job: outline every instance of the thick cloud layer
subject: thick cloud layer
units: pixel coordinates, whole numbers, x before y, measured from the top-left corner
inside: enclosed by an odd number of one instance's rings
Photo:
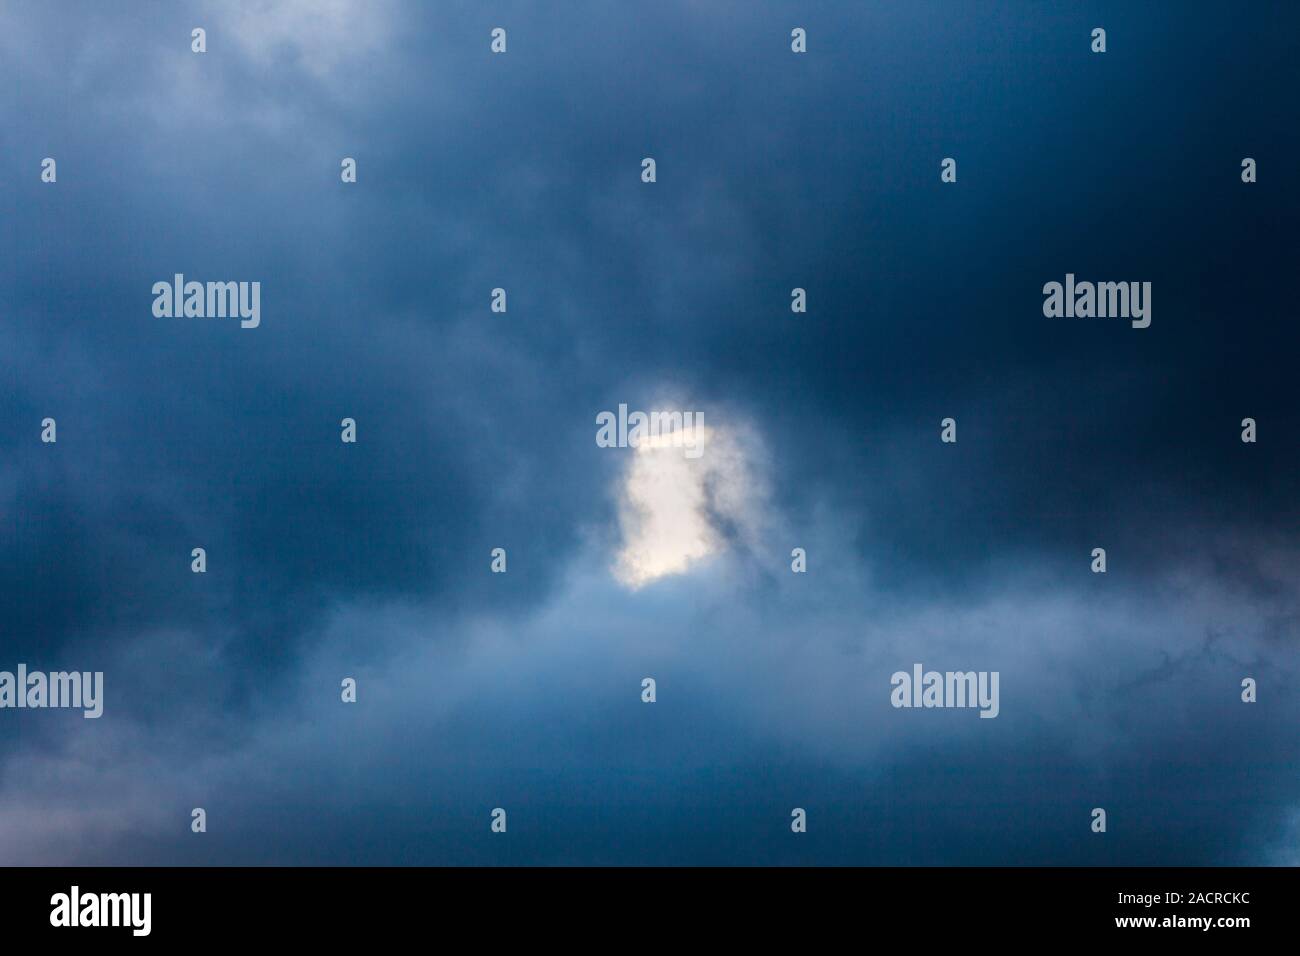
[[[1297,252],[1290,49],[1297,15],[1282,4],[1245,18],[1202,7],[869,5],[354,4],[7,7],[0,15],[4,89],[0,357],[0,668],[104,670],[106,714],[0,710],[0,858],[19,863],[1296,863],[1300,636],[1295,300],[1285,288]],[[596,414],[620,405],[702,411],[718,443],[700,465],[636,470],[637,449],[596,446]],[[890,675],[913,665],[1001,672],[1000,715],[890,707]],[[262,323],[153,317],[150,287],[174,276],[262,282]],[[1065,277],[1152,282],[1152,323],[1043,317],[1041,288]],[[808,809],[808,834],[790,833],[790,808]],[[510,812],[505,838],[487,830],[496,806]],[[808,29],[809,53],[790,53],[792,27]],[[958,158],[958,183],[939,183],[944,156]],[[808,289],[808,313],[790,313],[791,288]],[[508,29],[508,53],[489,53],[494,26]],[[358,679],[358,703],[339,701],[342,677]],[[1259,182],[1240,182],[1242,157],[1258,159]],[[1109,31],[1106,55],[1087,49],[1096,25]],[[358,182],[339,182],[342,157],[357,158]],[[58,183],[39,181],[43,157],[58,159]],[[189,832],[194,806],[208,810],[208,833]],[[208,572],[190,573],[191,548],[207,549]],[[192,27],[207,29],[208,53],[190,52]],[[358,443],[338,441],[343,417],[357,420]],[[508,312],[489,311],[492,288],[508,289]],[[1245,676],[1259,681],[1258,704],[1239,700]],[[508,550],[508,573],[489,572],[494,547]],[[1259,421],[1258,443],[1239,441],[1245,416]],[[955,446],[938,440],[946,416],[959,422]],[[58,420],[57,444],[39,441],[44,417]],[[1096,806],[1110,814],[1107,834],[1088,829]],[[807,550],[808,573],[790,573],[794,547]],[[640,182],[644,156],[657,159],[657,183]],[[1108,552],[1107,574],[1088,570],[1097,546]],[[644,676],[657,679],[656,703],[640,701]]]

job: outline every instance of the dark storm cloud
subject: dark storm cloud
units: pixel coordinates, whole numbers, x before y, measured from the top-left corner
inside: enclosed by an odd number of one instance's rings
[[[1295,252],[1287,46],[1294,14],[1040,5],[992,10],[940,3],[915,6],[374,5],[322,23],[305,8],[66,7],[7,11],[3,300],[1,616],[6,660],[109,667],[117,721],[95,731],[23,718],[48,754],[25,752],[6,779],[83,794],[40,838],[66,858],[122,859],[125,838],[147,860],[439,862],[426,845],[436,833],[450,862],[506,862],[461,833],[508,792],[529,820],[514,862],[775,862],[788,858],[755,838],[813,792],[841,837],[810,835],[804,862],[1213,862],[1201,831],[1217,819],[1227,861],[1255,862],[1297,801],[1287,710],[1261,699],[1258,725],[1244,730],[1236,705],[1207,705],[1224,726],[1197,739],[1202,753],[1238,753],[1233,767],[1182,755],[1170,736],[1129,734],[1143,686],[1234,701],[1242,666],[1295,686],[1296,441],[1294,298],[1281,286]],[[592,444],[595,414],[667,389],[716,423],[758,423],[770,454],[771,510],[785,522],[732,604],[695,601],[696,618],[637,595],[598,606],[565,576],[585,548],[610,544],[616,462]],[[885,608],[915,607],[975,628],[982,607],[1010,628],[1036,595],[1065,595],[1041,629],[1073,635],[1065,661],[1030,654],[1021,687],[1059,663],[1093,723],[1003,716],[977,757],[918,729],[888,754],[849,729],[856,704],[820,711],[812,701],[844,663],[817,655],[793,701],[728,678],[749,628],[808,653],[826,643],[856,660],[862,676],[841,691],[881,703],[889,671],[922,658],[924,628],[903,614],[889,635],[870,624]],[[522,704],[491,693],[495,671],[417,671],[457,709],[426,713],[405,696],[326,739],[312,721],[336,722],[336,675],[361,668],[383,688],[430,644],[473,655],[484,618],[525,634],[592,630],[619,641],[631,615],[649,629],[700,632],[704,648],[667,655],[679,687],[655,738],[637,751],[638,717],[605,718],[644,663],[603,658],[593,635],[567,671],[518,647],[517,682],[552,687]],[[1040,288],[1065,275],[1154,282],[1153,324],[1043,318]],[[261,280],[263,325],[152,317],[150,286],[179,272],[197,280]],[[1089,652],[1080,601],[1117,602],[1133,619],[1113,624],[1142,649],[1119,664]],[[1162,818],[1099,849],[1079,845],[1072,821],[1108,795],[1121,815]],[[225,835],[199,847],[164,835],[203,801],[227,800]],[[1215,593],[1221,639],[1190,614],[1180,631],[1155,626],[1197,592]],[[815,556],[804,591],[783,588],[788,531]],[[838,744],[810,758],[771,713]],[[142,784],[141,751],[158,752],[166,812]],[[1079,577],[1096,545],[1109,549],[1112,588]],[[309,810],[271,845],[277,795]],[[1017,648],[995,636],[973,652],[1012,672]],[[760,688],[790,665],[770,650],[748,676]],[[494,546],[510,549],[509,587],[485,572]],[[83,758],[87,733],[104,742],[122,770]],[[1087,54],[1087,30],[1102,22],[1112,38],[1105,58]],[[1244,188],[1235,171],[1246,154],[1260,159],[1261,182]],[[487,55],[487,30],[509,27],[510,53]],[[812,53],[792,58],[788,31],[807,26]],[[426,625],[392,624],[390,608],[419,608]],[[45,414],[59,419],[58,446],[36,441]],[[188,53],[192,26],[208,26],[209,54]],[[959,184],[939,185],[941,157],[958,158]],[[959,444],[938,443],[940,418],[958,418]],[[43,156],[59,159],[58,185],[37,182]],[[338,183],[341,157],[358,158],[358,184]],[[1260,420],[1260,444],[1237,440],[1244,416]],[[337,441],[342,417],[358,419],[359,445]],[[487,312],[494,286],[509,290],[508,315]],[[809,289],[808,315],[789,313],[792,287]],[[659,183],[639,183],[641,157],[658,159]],[[208,548],[208,574],[188,572],[193,546]],[[948,796],[949,778],[967,779],[971,796]],[[700,838],[700,815],[730,820]],[[1087,757],[1054,758],[1068,740]],[[1180,802],[1183,780],[1204,796]]]

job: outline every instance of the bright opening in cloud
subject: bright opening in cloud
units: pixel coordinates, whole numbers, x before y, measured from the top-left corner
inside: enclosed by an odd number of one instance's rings
[[[619,492],[619,522],[623,541],[612,572],[622,584],[635,589],[667,576],[683,574],[704,560],[728,550],[740,538],[751,538],[758,522],[760,494],[750,445],[731,431],[698,424],[685,435],[674,432],[646,438],[629,451],[631,459],[621,481]],[[686,455],[684,445],[703,449],[697,458]]]

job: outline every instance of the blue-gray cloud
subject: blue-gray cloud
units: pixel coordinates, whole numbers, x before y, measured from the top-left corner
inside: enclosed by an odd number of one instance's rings
[[[110,702],[101,721],[8,711],[0,751],[0,831],[6,858],[34,862],[1271,862],[1295,858],[1297,492],[1294,304],[1284,290],[1298,208],[1283,170],[1296,151],[1283,68],[1295,16],[1282,7],[1229,23],[1213,10],[1035,5],[987,16],[942,3],[895,9],[722,6],[336,5],[8,9],[0,17],[10,116],[5,125],[0,427],[0,664],[105,669]],[[715,424],[761,437],[759,521],[719,529],[732,547],[691,574],[630,593],[613,580],[624,451],[594,447],[595,413],[668,393]],[[1002,671],[1000,718],[890,709],[888,675],[912,664]],[[1040,288],[1066,274],[1154,282],[1153,326],[1043,319]],[[262,327],[152,317],[150,285],[174,275],[263,282]],[[485,843],[487,809],[511,808],[510,847]],[[1087,54],[1086,32],[1103,16],[1112,41],[1105,58]],[[808,840],[787,841],[790,807],[810,808]],[[1244,154],[1260,159],[1261,182],[1243,188],[1235,169]],[[360,678],[358,705],[337,702],[342,674]],[[488,29],[510,29],[510,53],[488,54]],[[1094,839],[1087,813],[1109,807],[1112,831]],[[959,184],[940,187],[938,161],[959,157]],[[812,53],[790,55],[788,32],[806,25]],[[187,832],[194,805],[209,808],[211,833]],[[488,574],[489,549],[509,550],[509,574]],[[788,573],[792,546],[809,549],[809,574]],[[1244,415],[1260,420],[1259,444],[1237,440]],[[639,680],[658,677],[660,702],[640,704]],[[809,289],[809,313],[789,313],[791,287]],[[939,444],[938,423],[957,417],[959,444]],[[1239,681],[1260,680],[1259,704],[1239,703]],[[358,158],[358,184],[339,183],[341,157]],[[1108,575],[1087,573],[1096,545],[1109,550]],[[44,416],[59,420],[57,446],[37,441]],[[208,54],[188,52],[194,25],[208,27]],[[38,182],[42,157],[58,158],[58,184]],[[509,289],[508,314],[487,311],[494,286]],[[337,441],[343,416],[358,420],[358,445]],[[189,573],[193,546],[209,550],[208,574]],[[645,155],[658,158],[659,182],[639,182]]]

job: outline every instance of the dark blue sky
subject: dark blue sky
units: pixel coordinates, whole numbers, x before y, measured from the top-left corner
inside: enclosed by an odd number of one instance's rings
[[[1294,864],[1300,861],[1300,459],[1297,397],[1295,7],[1284,3],[335,3],[6,5],[0,21],[0,668],[104,670],[106,714],[0,710],[0,860],[19,863]],[[701,410],[713,442],[698,465],[635,466],[637,451],[596,447],[596,414],[619,406]],[[1001,714],[891,708],[890,674],[912,666],[1001,672]],[[152,283],[173,277],[261,282],[262,323],[153,317]],[[1153,283],[1152,323],[1043,317],[1042,286],[1065,278]],[[619,560],[671,566],[675,548],[698,558],[632,587]],[[508,834],[489,833],[491,808],[508,809]],[[808,809],[808,833],[790,833],[790,808]],[[493,547],[508,549],[508,573],[489,573]],[[940,419],[958,420],[957,444],[939,442]],[[358,182],[340,183],[341,158],[357,158]],[[791,288],[807,289],[808,313],[790,313]],[[808,573],[790,573],[791,548],[807,549]],[[341,418],[358,421],[358,443],[339,442]],[[1092,548],[1107,548],[1107,574],[1089,572]],[[808,30],[808,53],[790,52],[791,28]],[[339,701],[344,676],[358,679],[358,703]],[[207,549],[208,572],[190,573],[191,548]],[[508,30],[508,53],[488,51],[495,26]],[[1242,157],[1258,160],[1258,183],[1241,183]],[[208,833],[189,832],[194,806],[207,809]],[[1259,681],[1258,703],[1240,702],[1244,676]],[[942,158],[958,160],[958,182],[940,183]],[[508,290],[507,313],[489,311],[492,288]],[[58,420],[57,444],[39,441],[44,417]],[[42,158],[57,159],[57,183],[40,182]],[[1246,416],[1258,420],[1258,443],[1239,441]],[[1097,806],[1110,814],[1104,836],[1088,829]],[[207,53],[190,52],[193,27],[207,29]],[[657,183],[640,182],[644,156],[657,159]],[[658,680],[658,701],[640,702],[644,676]],[[1089,52],[1096,26],[1107,29],[1107,53]]]

